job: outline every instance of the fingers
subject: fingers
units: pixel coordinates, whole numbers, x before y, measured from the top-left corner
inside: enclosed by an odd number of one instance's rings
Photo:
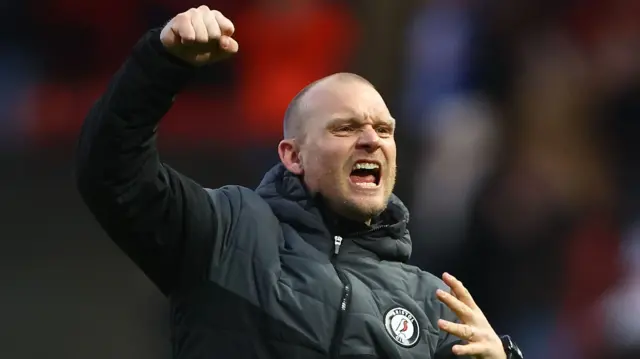
[[[171,23],[171,28],[172,32],[178,36],[184,42],[191,42],[195,41],[196,35],[193,25],[191,23],[191,16],[187,13],[181,13],[174,18]]]
[[[454,345],[452,348],[453,353],[458,356],[489,357],[495,358],[504,357],[504,351],[502,343],[482,312],[475,303],[469,292],[459,280],[446,272],[443,276],[444,281],[451,289],[451,294],[439,288],[436,292],[438,299],[446,305],[455,313],[462,323],[456,323],[440,319],[437,324],[440,329],[470,343],[464,345]]]
[[[474,328],[471,326],[464,324],[455,323],[444,320],[439,320],[438,323],[439,328],[469,343],[464,345],[454,345],[452,348],[453,353],[457,355],[480,355],[485,354],[491,351],[491,346],[492,342],[488,333]]]
[[[195,41],[199,43],[207,43],[209,40],[208,29],[204,21],[205,21],[203,13],[205,11],[202,6],[196,10],[194,9],[189,10],[190,14],[191,26],[192,24],[195,34]]]
[[[235,28],[232,22],[221,13],[218,11],[212,11],[213,15],[214,15],[217,22],[222,35],[231,36],[235,33]]]
[[[443,273],[443,280],[451,289],[454,294],[454,296],[471,308],[476,310],[477,306],[471,295],[467,289],[462,283],[462,282],[457,279],[449,273]]]
[[[172,31],[181,38],[183,43],[194,43],[206,44],[213,41],[221,41],[220,45],[228,51],[233,52],[237,51],[238,45],[236,41],[230,37],[235,32],[235,28],[232,22],[217,10],[211,10],[205,4],[195,9],[193,8],[176,16],[172,22]],[[225,35],[228,39],[222,39]]]
[[[222,34],[220,27],[217,21],[213,11],[207,11],[202,15],[202,20],[207,33],[207,37],[206,37],[205,41],[214,40],[218,40]]]
[[[239,46],[238,42],[234,39],[228,36],[222,36],[220,40],[220,47],[226,51],[228,53],[234,53],[238,52],[239,48]]]
[[[482,356],[486,355],[491,352],[490,348],[484,343],[471,343],[464,345],[454,345],[452,348],[453,353],[458,356]]]
[[[439,328],[461,339],[471,342],[475,340],[479,339],[479,337],[476,333],[473,327],[465,324],[456,323],[440,319],[438,323]]]
[[[471,323],[473,320],[473,312],[471,308],[453,295],[442,290],[438,289],[436,292],[437,298],[441,301],[451,309],[463,322],[467,323]]]

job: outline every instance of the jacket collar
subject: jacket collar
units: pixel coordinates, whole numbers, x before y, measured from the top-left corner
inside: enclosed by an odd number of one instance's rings
[[[256,191],[270,206],[275,215],[282,223],[286,223],[299,233],[305,240],[322,252],[329,253],[333,248],[333,235],[339,235],[354,242],[359,249],[370,253],[382,260],[389,260],[403,262],[407,262],[411,254],[411,241],[407,226],[409,219],[409,213],[406,207],[395,195],[391,196],[386,210],[373,220],[371,226],[351,221],[337,215],[325,207],[321,196],[313,196],[307,189],[300,178],[287,170],[282,164],[278,164],[266,173]]]

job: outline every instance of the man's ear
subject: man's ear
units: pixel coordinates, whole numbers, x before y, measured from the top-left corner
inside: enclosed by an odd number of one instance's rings
[[[296,175],[301,175],[304,173],[303,166],[301,161],[300,150],[298,145],[294,139],[285,139],[280,142],[278,146],[278,150],[279,156],[281,161],[288,170],[292,173]]]

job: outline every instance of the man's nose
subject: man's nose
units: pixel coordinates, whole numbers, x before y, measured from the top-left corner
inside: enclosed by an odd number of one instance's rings
[[[371,152],[377,150],[380,146],[380,138],[376,130],[372,126],[368,125],[363,128],[358,139],[357,147],[364,149]]]

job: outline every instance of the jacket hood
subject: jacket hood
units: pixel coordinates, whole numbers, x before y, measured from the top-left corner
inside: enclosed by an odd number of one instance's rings
[[[409,211],[399,198],[392,194],[386,209],[378,217],[373,220],[371,226],[341,218],[330,211],[324,205],[321,196],[311,194],[303,183],[300,177],[290,172],[281,163],[268,170],[256,191],[270,206],[275,215],[281,222],[289,225],[305,239],[318,249],[326,253],[333,249],[333,235],[340,235],[351,240],[361,248],[374,254],[381,260],[407,262],[411,254],[411,241],[407,225],[409,221]]]

